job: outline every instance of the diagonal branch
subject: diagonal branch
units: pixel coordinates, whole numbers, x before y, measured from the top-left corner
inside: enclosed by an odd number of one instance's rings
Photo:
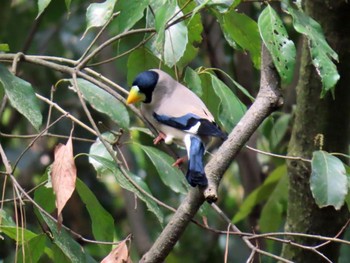
[[[209,184],[207,188],[203,192],[196,188],[192,188],[171,219],[148,252],[142,257],[141,262],[162,262],[173,248],[186,228],[188,224],[205,200],[209,202],[216,201],[218,196],[217,191],[219,184],[224,173],[234,158],[266,117],[278,107],[282,105],[283,101],[279,89],[279,79],[277,73],[274,68],[271,57],[263,45],[262,52],[262,58],[260,90],[255,101],[250,108],[230,134],[228,139],[221,146],[206,166],[205,170],[208,178]]]

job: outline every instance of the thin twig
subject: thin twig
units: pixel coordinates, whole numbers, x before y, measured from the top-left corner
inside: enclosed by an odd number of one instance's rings
[[[295,160],[307,162],[311,163],[311,160],[309,159],[304,158],[295,156],[288,156],[276,154],[260,150],[247,145],[245,147],[255,152],[269,156],[279,158],[290,160]]]
[[[36,97],[50,105],[51,105],[60,112],[64,114],[67,118],[71,119],[71,120],[79,125],[94,135],[96,135],[95,131],[75,117],[66,111],[62,108],[56,103],[53,102],[45,97],[41,96],[41,95],[36,93]]]
[[[77,62],[78,63],[80,63],[88,53],[92,47],[96,42],[100,36],[104,31],[108,25],[112,22],[114,18],[120,14],[120,12],[117,12],[113,14],[112,15],[99,31],[86,49],[82,56],[80,58]]]
[[[141,41],[134,47],[124,52],[123,53],[113,57],[99,62],[89,64],[86,66],[93,67],[98,66],[104,64],[114,61],[122,57],[127,55],[145,44],[157,33],[153,32],[148,37]]]
[[[130,30],[126,32],[120,34],[111,38],[102,44],[94,50],[82,60],[80,61],[78,61],[77,68],[78,70],[82,68],[94,57],[99,53],[106,47],[120,39],[134,34],[145,33],[151,33],[157,31],[153,28],[141,28],[143,29],[138,29]]]
[[[38,139],[42,137],[42,136],[49,128],[53,126],[57,123],[63,118],[67,116],[66,115],[62,115],[58,118],[48,126],[39,133],[29,144],[21,153],[18,157],[13,166],[13,169],[15,170],[19,162],[24,155],[34,144]],[[11,172],[12,174],[13,172],[13,171]]]
[[[37,137],[39,135],[37,134],[22,135],[14,134],[9,134],[1,132],[0,131],[0,136],[3,137],[17,139],[32,139]],[[64,139],[68,139],[70,137],[66,135],[55,134],[46,132],[46,133],[41,135],[41,136],[46,137],[51,137]],[[73,135],[72,140],[73,140],[92,143],[96,141],[94,140],[85,138],[75,137]]]

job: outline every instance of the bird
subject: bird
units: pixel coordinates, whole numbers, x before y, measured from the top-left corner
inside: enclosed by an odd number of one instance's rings
[[[127,104],[133,104],[141,101],[141,113],[145,118],[159,133],[157,137],[154,141],[155,144],[163,140],[167,144],[175,143],[186,148],[188,161],[188,168],[186,174],[186,178],[189,184],[193,187],[204,187],[208,185],[208,180],[205,173],[203,160],[205,152],[205,145],[209,142],[211,137],[218,137],[223,140],[227,140],[227,134],[223,132],[215,121],[213,116],[204,103],[195,93],[174,79],[164,71],[157,69],[152,69],[139,73],[134,80],[126,101]],[[175,164],[181,163],[180,158]]]

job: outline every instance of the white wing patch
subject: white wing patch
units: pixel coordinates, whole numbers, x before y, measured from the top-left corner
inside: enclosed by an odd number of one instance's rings
[[[201,124],[199,120],[196,124],[189,129],[188,130],[184,130],[186,131],[193,134],[197,134],[198,132],[198,130]]]
[[[186,147],[188,157],[188,161],[190,158],[190,154],[191,140],[191,136],[190,134],[186,134],[184,138],[184,142]]]

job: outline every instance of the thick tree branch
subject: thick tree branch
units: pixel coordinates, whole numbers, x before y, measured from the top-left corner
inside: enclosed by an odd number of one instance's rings
[[[273,65],[271,57],[264,46],[262,49],[262,64],[260,90],[254,103],[233,130],[228,138],[218,150],[206,166],[205,170],[208,178],[209,184],[203,193],[197,188],[192,188],[170,221],[159,236],[149,251],[142,257],[141,262],[162,262],[167,256],[179,239],[190,221],[204,201],[212,202],[217,200],[217,188],[224,173],[233,159],[266,117],[278,107],[282,105],[283,101],[279,89],[279,79]]]

